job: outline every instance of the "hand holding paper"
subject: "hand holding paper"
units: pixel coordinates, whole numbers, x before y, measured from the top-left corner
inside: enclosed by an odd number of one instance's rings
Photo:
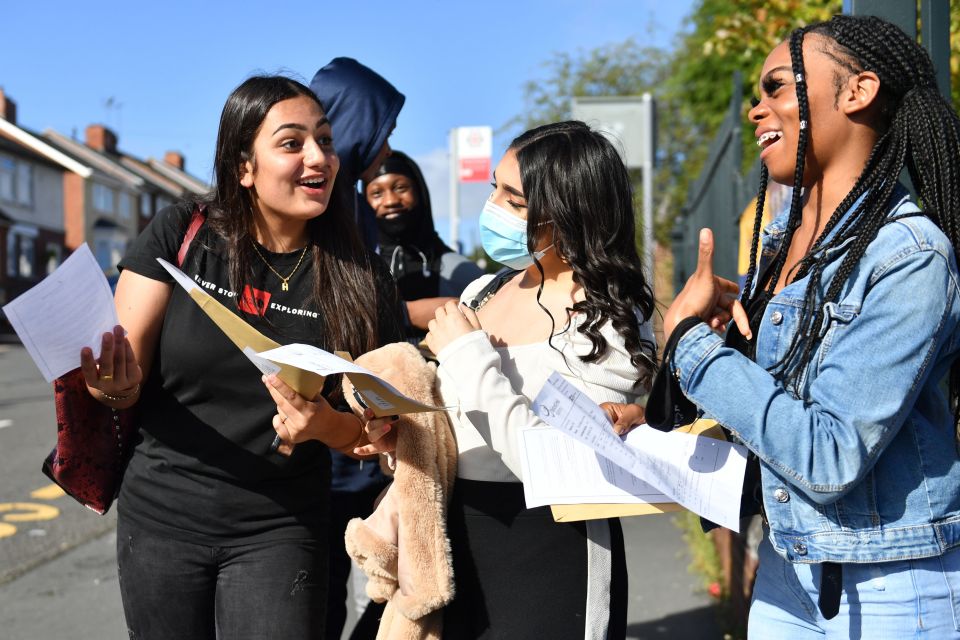
[[[72,253],[53,273],[3,307],[3,311],[48,383],[79,366],[79,355],[83,347],[91,348],[94,357],[99,357],[103,333],[111,332],[119,322],[109,284],[87,245],[83,244]]]

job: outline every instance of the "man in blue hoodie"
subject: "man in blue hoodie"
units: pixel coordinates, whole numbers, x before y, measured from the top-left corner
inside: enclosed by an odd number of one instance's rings
[[[317,71],[309,86],[319,98],[332,125],[334,146],[340,160],[339,180],[345,180],[354,187],[357,218],[363,238],[369,247],[376,250],[378,237],[374,214],[363,195],[355,188],[360,179],[372,180],[377,169],[390,152],[388,140],[405,100],[404,96],[379,74],[351,58],[338,57]]]
[[[359,228],[365,244],[374,251],[377,247],[378,237],[375,214],[357,188],[358,181],[373,179],[378,168],[390,152],[388,138],[406,98],[380,75],[351,58],[337,57],[317,71],[309,86],[319,98],[331,123],[335,149],[341,162],[337,180],[344,180],[353,187],[355,211]],[[372,512],[374,500],[389,481],[383,476],[376,460],[363,463],[331,450],[332,464],[330,552],[330,588],[328,593],[327,638],[334,640],[340,638],[346,619],[346,586],[350,570],[350,561],[344,547],[344,533],[348,521],[355,517],[366,517]],[[375,638],[381,608],[374,605],[368,608],[351,638]]]

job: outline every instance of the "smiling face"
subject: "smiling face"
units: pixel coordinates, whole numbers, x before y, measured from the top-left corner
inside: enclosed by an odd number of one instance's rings
[[[837,62],[838,58],[831,50],[833,42],[819,35],[811,34],[804,38],[803,53],[809,110],[809,132],[803,186],[809,186],[821,178],[843,152],[853,132],[854,123],[849,116],[850,110],[844,99],[847,95],[854,96],[857,75]],[[781,184],[792,185],[796,166],[798,141],[800,133],[800,116],[796,82],[792,68],[788,41],[779,45],[770,53],[762,69],[759,86],[759,102],[750,111],[748,117],[756,126],[755,134],[761,150],[760,158],[767,166],[771,179]]]
[[[340,160],[334,151],[331,128],[318,103],[305,96],[298,96],[277,103],[270,109],[259,128],[250,151],[251,158],[240,165],[241,185],[249,190],[254,209],[266,219],[297,220],[306,221],[322,214],[328,206]]]
[[[396,172],[379,176],[367,185],[365,192],[368,202],[378,218],[389,219],[398,219],[416,207],[417,203],[417,197],[413,182],[408,176]]]

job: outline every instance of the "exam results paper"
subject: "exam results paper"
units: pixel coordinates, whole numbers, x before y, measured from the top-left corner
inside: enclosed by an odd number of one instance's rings
[[[95,357],[99,357],[102,333],[111,331],[119,323],[114,304],[112,292],[103,271],[84,242],[50,275],[3,307],[3,312],[47,382],[51,382],[57,378],[80,366],[80,352],[83,347],[91,347]]]
[[[533,403],[533,410],[554,429],[529,428],[522,430],[524,487],[528,507],[556,504],[618,503],[653,503],[674,502],[716,523],[735,531],[739,530],[740,497],[746,465],[746,450],[742,446],[708,437],[678,432],[665,433],[643,425],[636,427],[623,440],[614,433],[603,410],[571,383],[554,372]]]

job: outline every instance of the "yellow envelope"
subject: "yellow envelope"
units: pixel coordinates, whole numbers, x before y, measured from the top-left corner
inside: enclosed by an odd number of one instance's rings
[[[553,517],[556,522],[569,522],[596,519],[657,514],[680,511],[685,508],[673,501],[663,503],[627,504],[620,503],[610,504],[581,504],[555,505],[551,506]],[[723,440],[725,437],[718,423],[712,420],[699,419],[689,425],[676,429],[682,432],[710,437]]]

